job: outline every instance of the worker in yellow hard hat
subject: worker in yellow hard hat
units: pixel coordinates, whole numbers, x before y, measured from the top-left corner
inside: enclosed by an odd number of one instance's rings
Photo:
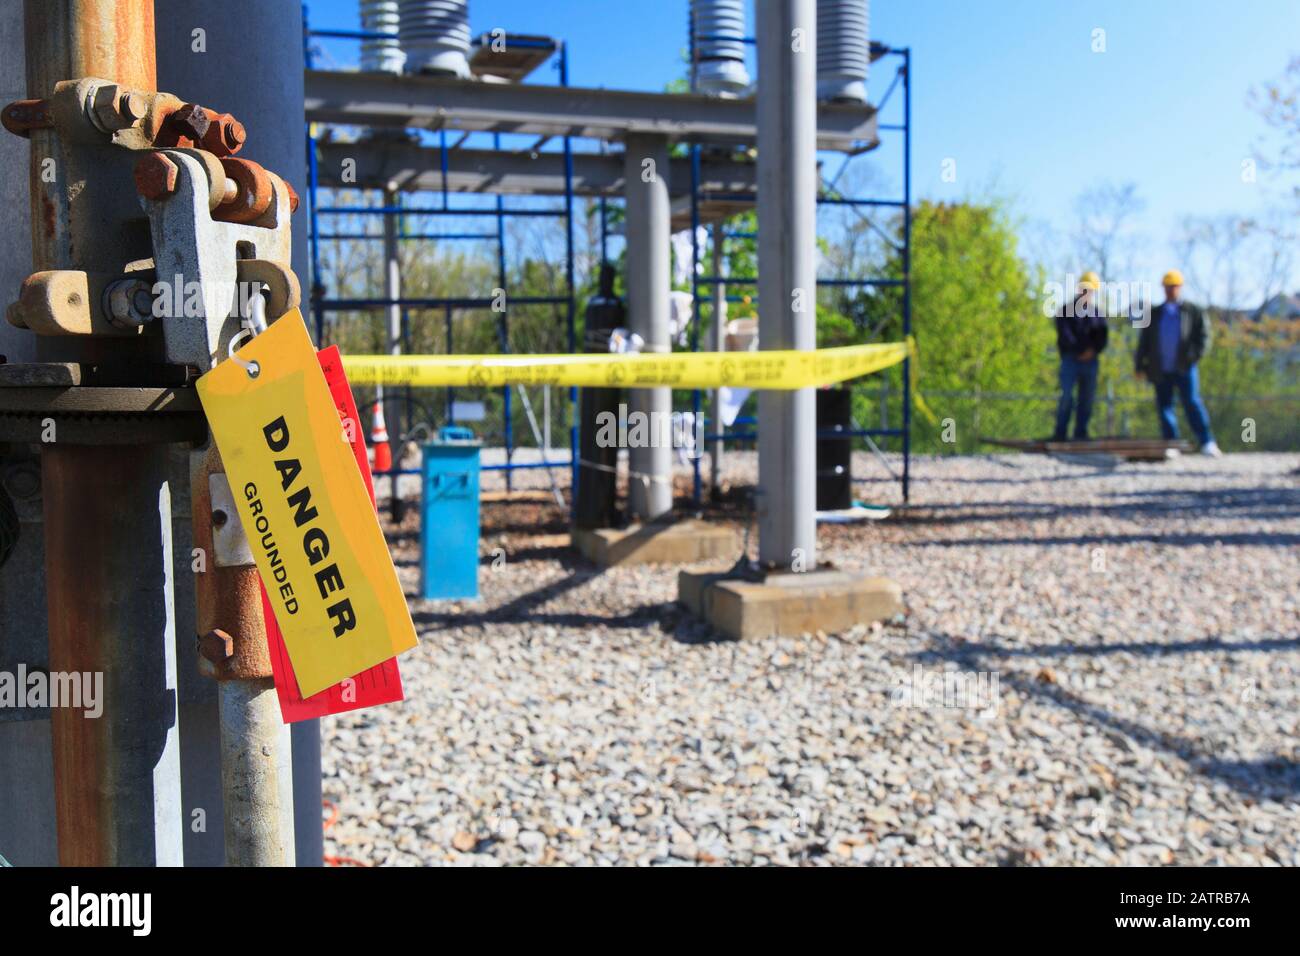
[[[1101,279],[1095,271],[1085,271],[1078,281],[1074,297],[1064,303],[1055,318],[1060,359],[1059,378],[1061,393],[1058,405],[1053,440],[1067,441],[1071,415],[1075,417],[1074,440],[1087,440],[1089,423],[1096,391],[1100,353],[1105,349],[1108,337],[1108,326],[1101,308]]]
[[[1209,346],[1209,325],[1203,309],[1182,299],[1184,280],[1180,270],[1167,271],[1162,279],[1165,301],[1152,310],[1151,320],[1141,330],[1135,358],[1137,376],[1151,381],[1154,386],[1161,433],[1167,439],[1177,439],[1178,429],[1174,403],[1174,390],[1179,393],[1186,416],[1199,442],[1201,453],[1217,458],[1222,454],[1212,435],[1207,411],[1200,395],[1198,364]]]

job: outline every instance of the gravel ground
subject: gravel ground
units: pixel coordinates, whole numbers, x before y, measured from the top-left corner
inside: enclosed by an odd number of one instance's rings
[[[1033,456],[916,459],[912,509],[885,522],[820,528],[822,556],[843,567],[895,577],[907,593],[907,619],[839,634],[743,643],[722,641],[676,606],[674,567],[598,570],[566,550],[564,514],[538,494],[518,503],[485,503],[481,602],[411,604],[423,644],[402,658],[405,703],[324,720],[325,795],[339,815],[327,832],[327,853],[369,864],[1270,864],[1300,865],[1300,749],[1297,744],[1300,659],[1300,491],[1296,456],[1259,454],[1094,469]],[[407,592],[415,591],[418,532],[411,517],[391,537]],[[737,486],[754,479],[753,455],[731,453],[726,477]],[[863,497],[889,500],[894,486],[871,480]],[[878,462],[861,458],[857,474],[881,474]],[[525,483],[546,488],[544,472],[534,472]],[[715,520],[744,520],[737,509]]]

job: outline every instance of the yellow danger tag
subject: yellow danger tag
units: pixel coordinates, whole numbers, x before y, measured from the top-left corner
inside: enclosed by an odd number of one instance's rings
[[[238,352],[238,358],[224,361],[197,381],[197,390],[225,465],[239,515],[282,633],[303,696],[309,697],[417,645],[417,640],[407,604],[374,510],[299,311],[287,313]]]

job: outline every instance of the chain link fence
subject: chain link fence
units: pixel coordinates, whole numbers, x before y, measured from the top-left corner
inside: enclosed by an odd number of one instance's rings
[[[995,447],[982,443],[981,438],[1042,439],[1052,436],[1058,399],[1056,394],[980,392],[976,391],[922,391],[921,396],[938,420],[937,425],[914,411],[912,449],[918,453],[972,454],[992,452]],[[1215,439],[1225,451],[1300,452],[1300,393],[1265,395],[1204,395]],[[1153,395],[1118,394],[1109,390],[1096,396],[1089,431],[1095,437],[1159,438],[1160,434]],[[878,427],[877,422],[901,422],[897,388],[856,388],[855,413],[858,427]],[[1181,436],[1195,441],[1180,404],[1176,401]]]
[[[509,420],[509,444],[519,450],[549,447],[548,460],[568,460],[572,401],[569,387],[512,387],[508,404],[502,389],[389,389],[384,400],[391,440],[406,436],[422,443],[452,421],[453,402],[457,414],[453,423],[469,427],[487,447],[506,447]],[[934,423],[914,408],[912,416],[912,450],[919,454],[979,454],[998,450],[980,439],[1046,439],[1053,432],[1058,395],[1046,393],[1010,393],[974,391],[922,391],[921,396],[938,421]],[[1300,394],[1284,393],[1269,395],[1203,395],[1217,443],[1226,451],[1300,452]],[[1089,432],[1095,437],[1159,438],[1154,396],[1103,391],[1096,398]],[[882,379],[881,385],[854,385],[854,427],[864,429],[900,428],[902,395],[899,385]],[[370,430],[368,403],[374,400],[372,389],[357,389],[365,429]],[[1176,402],[1181,437],[1194,440],[1180,404]],[[901,450],[897,439],[887,438],[876,443],[887,450]],[[674,408],[690,409],[689,393],[682,393]],[[708,414],[707,392],[701,410]],[[752,447],[752,443],[737,443],[735,447]]]

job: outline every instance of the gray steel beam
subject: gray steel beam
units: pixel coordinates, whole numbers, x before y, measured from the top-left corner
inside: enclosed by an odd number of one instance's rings
[[[626,256],[629,329],[643,337],[645,352],[668,352],[672,348],[669,340],[670,278],[670,208],[667,177],[669,168],[668,139],[660,135],[629,135],[626,152]],[[671,414],[671,389],[664,388],[628,390],[629,434],[633,432],[632,412],[646,415],[645,442],[629,449],[629,513],[643,521],[655,520],[672,512],[672,450],[668,425]]]
[[[757,5],[759,127],[758,132],[758,280],[760,349],[815,349],[816,345],[815,299],[816,181],[816,137],[815,0],[771,0]],[[759,398],[759,557],[761,566],[775,570],[812,571],[816,562],[815,485],[815,393],[811,388],[792,391],[761,391]]]
[[[319,144],[318,176],[321,187],[386,189],[391,184],[404,191],[441,191],[444,185],[440,149],[409,142],[364,138],[356,142]],[[565,182],[563,152],[516,152],[451,148],[447,153],[446,189],[451,192],[535,195],[564,195]],[[576,196],[621,196],[624,191],[624,157],[619,154],[574,153],[573,158],[573,185]],[[705,158],[701,165],[700,192],[753,193],[756,188],[756,166],[751,162]],[[690,172],[689,159],[671,160],[670,183],[677,183],[676,196],[689,196]]]
[[[305,82],[305,107],[307,120],[358,126],[477,130],[549,136],[578,136],[612,141],[637,132],[702,143],[736,144],[753,143],[756,138],[756,100],[716,98],[700,94],[675,94],[524,84],[497,84],[432,76],[307,70]],[[867,105],[824,104],[815,112],[818,147],[855,153],[877,145],[875,109]]]

